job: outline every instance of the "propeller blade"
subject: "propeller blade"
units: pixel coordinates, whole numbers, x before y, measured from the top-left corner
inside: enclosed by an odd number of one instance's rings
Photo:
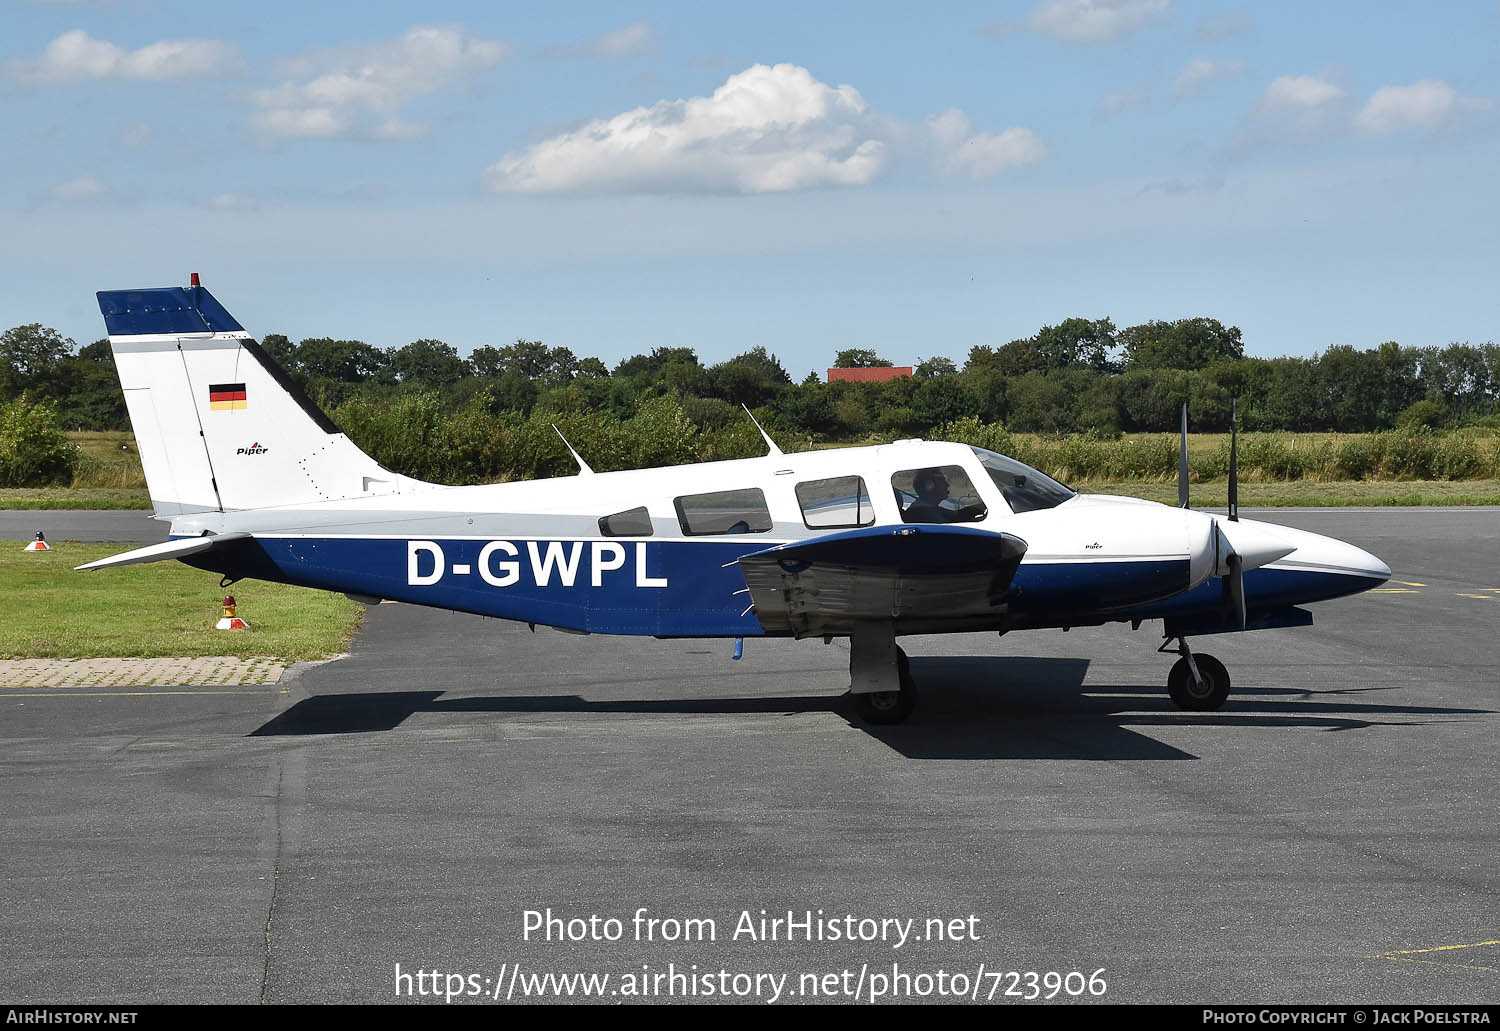
[[[1237,442],[1237,399],[1231,399],[1231,449],[1229,465],[1228,496],[1228,520],[1238,522]]]
[[[1183,402],[1181,410],[1181,427],[1178,469],[1178,495],[1179,507],[1186,509],[1190,507],[1189,499],[1188,468],[1187,415],[1187,403]]]

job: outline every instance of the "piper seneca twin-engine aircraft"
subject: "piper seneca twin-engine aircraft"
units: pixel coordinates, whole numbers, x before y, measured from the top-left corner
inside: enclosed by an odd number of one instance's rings
[[[171,521],[169,541],[78,567],[89,570],[172,558],[222,574],[224,584],[250,577],[340,592],[362,601],[396,600],[588,633],[691,637],[849,638],[852,700],[868,722],[898,723],[912,712],[917,690],[898,636],[1164,621],[1163,650],[1181,655],[1168,676],[1169,695],[1185,710],[1217,710],[1231,690],[1228,672],[1217,659],[1188,649],[1189,636],[1310,625],[1313,617],[1298,605],[1365,591],[1386,581],[1390,568],[1358,547],[1296,529],[1237,519],[1232,472],[1229,518],[1186,509],[1186,438],[1179,471],[1183,508],[1111,496],[1082,495],[1012,458],[959,443],[907,440],[885,445],[785,454],[768,437],[764,458],[595,474],[577,453],[578,475],[544,480],[459,487],[420,482],[384,468],[353,445],[192,275],[191,286],[98,293],[157,518]]]

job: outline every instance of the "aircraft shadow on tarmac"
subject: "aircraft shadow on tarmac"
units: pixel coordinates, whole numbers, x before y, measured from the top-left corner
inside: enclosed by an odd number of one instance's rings
[[[1337,731],[1420,725],[1438,720],[1494,714],[1488,710],[1372,704],[1347,699],[1369,690],[1311,692],[1293,688],[1247,688],[1234,693],[1219,713],[1188,713],[1177,710],[1162,688],[1121,685],[1084,685],[1088,659],[973,656],[911,659],[911,667],[921,693],[919,707],[909,724],[874,727],[859,721],[847,696],[704,697],[657,699],[586,699],[576,695],[457,695],[447,698],[442,690],[323,694],[304,698],[253,732],[251,736],[329,735],[393,731],[414,714],[500,714],[785,715],[822,712],[836,715],[910,759],[955,759],[1191,760],[1198,757],[1130,729],[1151,726],[1260,727]]]

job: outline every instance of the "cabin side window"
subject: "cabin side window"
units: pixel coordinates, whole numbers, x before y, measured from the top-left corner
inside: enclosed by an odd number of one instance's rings
[[[796,485],[795,491],[806,527],[814,529],[862,527],[872,525],[875,520],[873,508],[862,476],[844,476],[800,482]]]
[[[599,527],[601,535],[609,537],[628,537],[649,536],[653,535],[653,526],[647,509],[643,506],[599,518]]]
[[[892,476],[892,486],[905,523],[943,523],[970,522],[982,519],[988,514],[986,506],[963,468],[955,465],[904,470]]]
[[[766,532],[772,528],[773,523],[762,491],[757,487],[677,497],[674,502],[682,530],[685,535],[715,535]]]

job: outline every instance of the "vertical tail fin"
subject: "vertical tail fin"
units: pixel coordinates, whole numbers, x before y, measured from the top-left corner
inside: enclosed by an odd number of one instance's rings
[[[193,275],[193,286],[102,292],[97,294],[157,516],[297,505],[400,492],[417,483],[387,470],[357,448],[202,286]]]

